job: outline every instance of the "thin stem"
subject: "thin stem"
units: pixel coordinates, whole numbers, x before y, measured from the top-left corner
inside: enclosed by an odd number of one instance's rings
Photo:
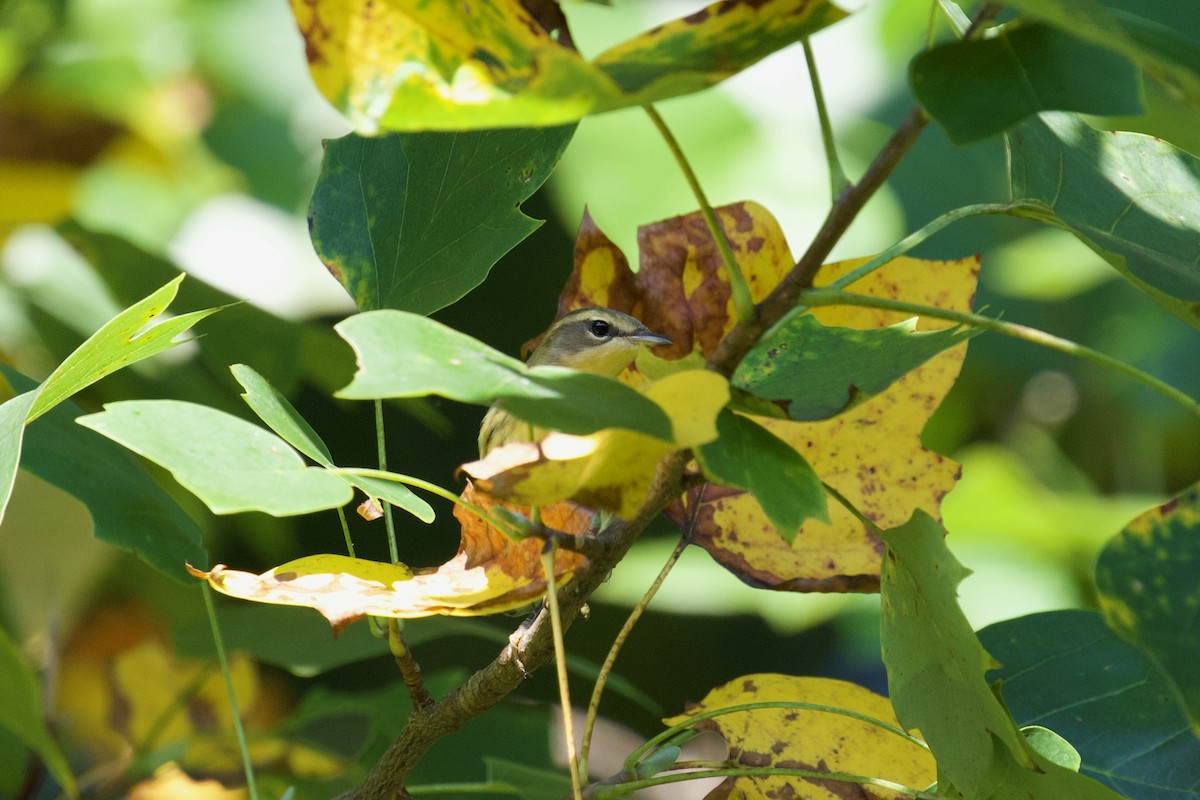
[[[763,709],[794,709],[845,716],[877,727],[902,738],[928,751],[928,745],[921,739],[888,722],[848,709],[833,706],[795,701],[763,701],[728,706],[690,715],[687,719],[667,728],[644,743],[628,756],[624,764],[625,771],[632,772],[645,755],[680,732],[691,728],[698,722],[733,713]]]
[[[851,184],[840,162],[827,109],[814,55],[809,38],[805,37],[802,41],[806,62],[818,115],[825,155],[828,167],[831,193],[831,202],[835,202],[842,192]]]
[[[466,509],[497,529],[515,538],[519,538],[519,532],[494,516],[457,495],[435,484],[416,477],[369,468],[357,468],[337,467],[328,470],[334,474],[351,475],[381,479],[412,486],[432,493]]]
[[[991,214],[1008,214],[1025,205],[1019,202],[1008,204],[979,204],[966,206],[946,212],[878,254],[852,271],[820,288],[827,289],[843,289],[896,258],[906,253],[953,222],[972,216]]]
[[[653,582],[633,608],[613,642],[600,669],[588,706],[580,752],[581,772],[587,774],[586,768],[588,763],[591,743],[601,698],[618,655],[633,629],[689,543],[691,538],[707,486],[705,482],[701,487],[690,517],[688,527]]]
[[[592,796],[614,797],[655,786],[707,778],[756,777],[794,777],[871,786],[891,790],[921,800],[936,800],[939,796],[934,792],[918,789],[884,779],[847,773],[822,771],[787,767],[733,767],[724,765],[715,768],[684,772],[663,773],[651,778],[630,781],[614,785],[602,785],[600,791],[588,793]]]
[[[403,636],[398,620],[394,619],[388,619],[388,643],[391,651],[408,689],[415,709],[419,712],[423,712],[433,705],[433,701],[423,681],[421,670]]]
[[[832,497],[850,513],[871,532],[878,536],[882,536],[884,531],[868,518],[835,488],[829,484],[823,481],[822,484],[828,494]]]
[[[338,507],[337,511],[346,544],[348,555],[352,557],[356,557],[355,549],[349,529],[346,515],[343,507]]]
[[[837,305],[858,306],[898,311],[940,319],[989,330],[1087,360],[1126,376],[1177,403],[1192,413],[1200,417],[1200,402],[1161,380],[1125,362],[1081,344],[1029,327],[975,314],[954,311],[895,300],[855,294],[823,288],[802,292],[801,303],[810,307]]]
[[[574,734],[573,715],[571,706],[562,621],[558,601],[555,574],[555,555],[557,551],[555,540],[549,539],[542,551],[542,561],[546,584],[546,603],[551,622],[558,684],[563,717],[564,733],[574,800],[582,800],[582,785],[580,765]]]
[[[374,403],[379,469],[387,473],[387,461],[382,400],[376,399]],[[389,553],[392,563],[399,563],[398,546],[391,504],[384,502],[380,504],[383,509],[389,548]]]
[[[691,166],[674,136],[663,119],[651,105],[644,105],[644,109],[663,138],[680,168],[699,206],[708,228],[728,273],[735,314],[739,322],[753,322],[756,316],[755,306],[750,294],[748,286],[734,255],[728,239]]]
[[[247,742],[238,706],[230,669],[212,598],[212,591],[206,581],[201,587],[219,664],[223,673],[232,714],[233,722],[242,760],[247,783],[247,787],[251,800],[258,800],[257,788],[252,764],[249,756]]]

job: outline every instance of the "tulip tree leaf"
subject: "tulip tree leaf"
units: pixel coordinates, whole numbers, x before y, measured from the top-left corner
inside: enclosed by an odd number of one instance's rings
[[[107,323],[65,359],[43,383],[29,415],[30,422],[63,400],[111,373],[177,345],[176,337],[219,309],[209,309],[183,314],[160,322],[147,329],[147,325],[159,317],[175,297],[180,283],[185,276],[181,274],[161,288],[123,311]]]
[[[200,360],[212,373],[221,374],[231,363],[244,362],[251,364],[284,392],[291,392],[298,383],[303,363],[304,337],[335,340],[330,332],[316,326],[306,328],[295,321],[284,319],[189,274],[187,281],[179,285],[176,302],[190,308],[221,308],[220,315],[205,325],[203,337],[199,338]],[[180,268],[172,261],[113,234],[86,228],[77,221],[69,220],[57,226],[56,231],[94,268],[119,302],[132,302],[146,293],[148,288],[161,285],[179,276]],[[177,379],[184,379],[194,366],[173,364],[173,373]],[[310,373],[310,379],[319,380],[320,376]],[[219,390],[226,393],[228,389],[223,383]]]
[[[23,446],[26,419],[37,398],[37,391],[30,390],[10,398],[0,405],[0,522],[2,520],[14,486]]]
[[[922,52],[911,62],[909,77],[913,90],[925,110],[941,124],[954,144],[965,144],[991,136],[1040,111],[1061,110],[1112,116],[1141,114],[1139,73],[1131,63],[1116,52],[1075,37],[1050,25],[1036,23],[1004,28],[992,38],[948,42]]]
[[[1082,759],[1079,771],[1125,796],[1142,800],[1187,800],[1200,792],[1200,778],[1194,766],[1200,762],[1200,739],[1193,734],[1187,716],[1169,679],[1145,652],[1116,635],[1095,611],[1065,610],[1034,614],[990,625],[979,632],[980,642],[1003,665],[987,675],[989,682],[1001,681],[1003,698],[1018,723],[1044,725],[1069,740]]]
[[[328,142],[309,211],[311,237],[318,255],[362,310],[394,308],[427,314],[451,304],[482,283],[497,260],[543,224],[523,214],[518,206],[532,195],[548,177],[573,134],[574,126],[547,128],[399,134],[370,139],[353,134]]]
[[[103,412],[82,417],[77,422],[100,433],[169,470],[182,485],[202,500],[214,513],[223,514],[257,510],[279,517],[339,507],[349,502],[354,494],[346,482],[324,469],[306,466],[299,453],[276,435],[232,415],[203,406],[180,401],[158,400],[154,401],[125,401],[107,404]]]
[[[1152,136],[1126,132],[1103,132],[1092,129],[1073,115],[1056,113],[1029,120],[1008,132],[1013,200],[1026,202],[1012,212],[1068,229],[1125,276],[1148,292],[1156,301],[1192,325],[1200,328],[1200,159]]]
[[[717,418],[719,439],[697,447],[696,454],[706,474],[718,483],[743,489],[751,492],[780,536],[790,543],[805,520],[813,518],[829,522],[826,494],[821,480],[813,469],[794,448],[751,419],[724,409]]]
[[[201,532],[195,523],[126,450],[79,428],[74,422],[84,411],[73,402],[67,401],[54,407],[25,431],[21,468],[71,494],[85,505],[92,519],[94,537],[131,552],[162,573],[182,582],[192,583],[185,570],[185,563],[201,563],[207,560]],[[18,389],[33,389],[34,380],[1,365],[0,372]],[[34,392],[29,391],[19,397],[24,399]]]
[[[292,0],[292,9],[305,42],[311,74],[318,89],[364,133],[403,130],[456,130],[561,125],[601,111],[646,104],[707,88],[743,70],[768,55],[843,18],[846,14],[826,0],[723,0],[641,34],[588,61],[571,47],[569,37],[554,33],[536,20],[521,0],[484,0],[472,4],[469,13],[452,0],[349,0],[337,4]]]
[[[421,316],[405,312],[386,310],[360,314],[344,320],[334,328],[353,346],[359,365],[353,381],[336,394],[350,400],[437,395],[467,403],[488,404],[498,399],[510,413],[537,426],[578,435],[589,434],[605,428],[624,428],[667,441],[672,441],[671,423],[666,413],[651,400],[626,385],[612,379],[555,366],[529,367],[458,331]]]
[[[763,398],[781,402],[792,420],[807,421],[826,419],[841,413],[886,389],[896,380],[941,352],[978,334],[980,329],[949,328],[925,332],[916,331],[916,318],[886,327],[867,329],[824,326],[812,314],[798,314],[765,337],[743,360],[735,372],[732,381],[735,386]]]
[[[1018,729],[1006,707],[985,679],[985,670],[999,666],[980,643],[957,603],[957,586],[969,573],[946,548],[942,526],[920,509],[905,525],[883,532],[886,544],[881,581],[881,642],[891,698],[902,727],[919,730],[937,761],[940,789],[949,784],[964,797],[987,797],[999,800],[1055,800],[1069,796],[1075,800],[1118,800],[1120,795],[1082,775],[1053,763],[1035,751]]]
[[[1200,108],[1200,22],[1191,3],[1145,2],[1141,0],[1011,0],[1007,4],[1031,16],[1056,26],[1078,37],[1118,52],[1134,64],[1172,89],[1175,95],[1194,108]]]
[[[260,375],[248,366],[239,364],[231,367],[232,373],[245,390],[242,397],[263,422],[292,446],[325,468],[334,468],[332,458],[325,443],[286,398],[276,390]],[[417,496],[403,484],[377,479],[342,475],[341,478],[351,485],[360,488],[367,496],[380,498],[407,511],[425,522],[434,520],[434,512],[427,502]]]
[[[1200,586],[1196,578],[1200,571],[1200,486],[1195,485],[1181,495],[1137,517],[1107,544],[1100,556],[1095,573],[1101,608],[1111,629],[1152,655],[1176,686],[1196,731],[1200,731],[1200,615]]]

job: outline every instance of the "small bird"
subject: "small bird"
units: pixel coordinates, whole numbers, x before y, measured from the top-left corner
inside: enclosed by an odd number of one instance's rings
[[[670,339],[652,332],[636,318],[613,309],[591,307],[570,312],[553,324],[527,361],[529,366],[546,365],[564,366],[613,378],[633,362],[640,346],[660,346],[672,344]],[[488,411],[481,424],[478,443],[481,458],[494,448],[513,442],[530,441],[536,435],[531,425],[512,416],[494,404]]]

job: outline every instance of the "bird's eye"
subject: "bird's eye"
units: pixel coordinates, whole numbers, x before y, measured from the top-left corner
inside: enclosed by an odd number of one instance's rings
[[[590,322],[588,328],[591,334],[598,338],[604,338],[608,336],[612,327],[607,321],[600,319],[595,319]]]

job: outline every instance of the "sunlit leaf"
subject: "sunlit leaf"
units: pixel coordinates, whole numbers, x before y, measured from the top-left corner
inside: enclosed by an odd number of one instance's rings
[[[942,498],[957,480],[958,464],[921,446],[921,429],[955,381],[966,350],[961,344],[925,362],[873,398],[832,419],[812,424],[755,416],[755,421],[797,451],[820,477],[882,528],[902,524],[917,507],[936,515]],[[577,241],[575,269],[560,299],[560,313],[587,305],[607,305],[633,314],[676,344],[661,351],[668,357],[710,356],[733,323],[732,303],[724,267],[701,215],[695,213],[644,226],[639,230],[640,270],[634,274],[620,250],[585,216]],[[809,518],[791,543],[784,542],[752,494],[728,487],[708,486],[696,518],[696,542],[750,585],[797,591],[871,591],[878,587],[880,543],[875,535],[838,503],[829,503],[829,524]],[[969,312],[978,276],[979,260],[931,261],[900,258],[846,287],[852,292]],[[762,206],[748,202],[716,209],[755,301],[762,300],[795,263],[776,220]],[[811,313],[824,326],[875,329],[903,322],[909,315],[863,308],[821,307]],[[865,259],[826,264],[815,281],[821,286],[857,268]],[[682,527],[692,518],[696,489],[685,503],[669,507],[668,514]],[[939,330],[953,325],[923,317],[916,330]]]
[[[0,726],[12,733],[42,760],[51,773],[71,797],[78,797],[78,790],[68,761],[47,727],[41,710],[43,693],[39,687],[34,671],[26,665],[16,644],[8,637],[3,628],[0,628]]]
[[[836,713],[787,707],[736,711],[695,723],[695,729],[718,732],[726,741],[735,766],[760,767],[793,767],[881,778],[907,786],[924,788],[936,780],[937,772],[933,758],[925,748],[876,724]],[[740,677],[710,691],[700,703],[690,704],[685,714],[663,720],[668,726],[685,722],[690,716],[736,705],[765,702],[801,702],[827,706],[874,718],[884,724],[900,728],[888,699],[851,683],[825,678],[797,677],[775,674],[757,674]],[[822,800],[843,795],[830,789],[840,784],[817,779],[781,776],[728,778],[707,796],[712,797],[787,797]],[[873,798],[888,796],[867,786],[854,787],[857,796]]]
[[[335,328],[354,347],[359,367],[352,383],[337,393],[341,397],[356,399],[437,395],[469,403],[487,404],[499,398],[503,407],[514,415],[540,427],[583,435],[608,427],[629,429],[666,441],[671,439],[670,420],[657,405],[621,383],[601,376],[553,366],[529,367],[462,333],[427,318],[410,313],[386,310],[355,315],[339,323]]]
[[[686,17],[661,25],[613,48],[589,62],[532,16],[518,0],[491,0],[466,7],[450,2],[347,0],[292,0],[292,9],[305,40],[310,69],[319,90],[361,130],[452,130],[565,124],[591,113],[653,102],[706,88],[748,67],[769,54],[846,16],[826,0],[722,0]]]
[[[523,505],[543,505],[568,499],[591,508],[611,511],[623,518],[632,518],[644,502],[654,478],[658,461],[672,450],[695,447],[717,439],[716,417],[729,400],[728,385],[723,377],[711,371],[698,370],[673,374],[647,387],[644,394],[670,417],[674,432],[673,441],[662,441],[629,430],[607,429],[586,437],[554,433],[535,443],[514,443],[494,449],[483,459],[463,465],[463,471],[475,478],[478,488],[501,499]]]
[[[113,372],[177,345],[176,337],[219,309],[209,309],[188,313],[159,322],[146,330],[146,327],[163,313],[174,298],[183,274],[139,302],[129,307],[107,323],[63,361],[43,383],[28,418],[32,421],[63,400]]]
[[[314,608],[328,619],[336,633],[364,615],[405,618],[434,615],[471,616],[503,612],[525,605],[545,592],[540,555],[542,542],[531,539],[521,552],[499,533],[464,526],[462,545],[458,554],[435,570],[416,574],[403,564],[391,564],[335,554],[305,556],[258,575],[229,569],[220,564],[208,571],[192,570],[193,575],[207,580],[214,589],[230,596],[257,602]],[[570,531],[572,515],[586,527],[591,516],[571,506],[561,511],[543,509],[546,524]],[[556,561],[556,576],[562,584],[569,580],[582,562],[576,554],[564,551]]]
[[[985,672],[1000,665],[983,648],[957,603],[957,586],[969,573],[946,548],[942,526],[919,510],[907,524],[885,532],[886,550],[881,584],[882,606],[881,640],[890,696],[900,723],[908,730],[919,729],[937,760],[939,785],[950,784],[965,797],[986,797],[1001,800],[1056,800],[1067,797],[1079,800],[1117,800],[1118,795],[1083,775],[1057,765],[1037,753],[1026,741],[1006,708],[985,679]]]
[[[883,391],[895,381],[938,354],[980,333],[981,329],[948,328],[932,331],[918,331],[916,317],[885,327],[864,330],[825,326],[812,314],[800,314],[790,319],[766,336],[742,361],[732,378],[733,384],[760,397],[780,402],[794,421],[813,421],[832,417]]]
[[[1197,328],[1200,323],[1200,160],[1168,143],[1143,134],[1096,131],[1071,114],[1043,114],[1008,132],[1013,200],[1032,201],[1012,213],[1065,227],[1164,307]]]
[[[947,42],[921,52],[910,63],[909,78],[914,92],[925,110],[944,128],[955,144],[965,144],[991,136],[1033,114],[1043,111],[1059,110],[1110,116],[1141,114],[1140,81],[1136,67],[1116,52],[1080,39],[1047,24],[1005,25],[992,37]]]
[[[556,128],[401,134],[371,139],[353,134],[327,142],[322,166],[309,211],[310,231],[316,251],[362,311],[392,307],[426,315],[452,303],[483,282],[496,261],[543,224],[524,215],[518,207],[545,182],[572,135],[574,126]]]
[[[37,390],[30,390],[12,397],[0,404],[0,521],[2,521],[14,486],[23,446],[26,419],[37,398]]]
[[[829,522],[826,494],[820,479],[812,468],[794,448],[749,418],[724,408],[717,419],[719,438],[696,449],[696,455],[708,477],[723,485],[750,491],[780,536],[789,544],[805,520],[813,518]]]
[[[186,580],[185,562],[207,559],[201,532],[196,524],[145,470],[127,450],[80,428],[75,421],[84,411],[70,399],[51,409],[25,432],[21,468],[73,495],[85,505],[92,520],[94,537],[132,552],[152,567],[176,580]],[[31,389],[34,385],[33,380],[0,365],[0,371],[17,389]]]
[[[100,433],[169,470],[184,487],[198,496],[215,513],[224,514],[256,510],[280,517],[339,507],[351,501],[353,493],[349,485],[325,469],[308,467],[296,451],[272,433],[224,412],[182,401],[160,400],[156,401],[125,401],[107,404],[103,412],[82,417],[77,422]]]
[[[231,367],[234,376],[246,391],[241,395],[259,418],[288,443],[323,467],[333,468],[332,458],[325,444],[289,401],[256,372],[245,365],[238,364]],[[369,497],[379,498],[408,512],[425,522],[430,522],[435,518],[432,507],[402,484],[387,480],[342,475],[342,479],[361,490]]]
[[[1018,723],[1044,725],[1067,738],[1082,756],[1081,772],[1128,797],[1140,800],[1186,800],[1200,791],[1200,775],[1193,766],[1200,762],[1200,738],[1193,734],[1187,715],[1170,680],[1145,652],[1117,636],[1094,611],[1068,610],[1036,614],[994,624],[979,632],[980,643],[1004,665],[986,676],[989,681],[1001,680],[1004,699]]]
[[[1143,648],[1159,663],[1180,692],[1195,731],[1200,734],[1200,615],[1200,584],[1196,581],[1200,570],[1200,487],[1194,486],[1177,497],[1139,516],[1105,546],[1095,570],[1101,608],[1110,627],[1124,638]]]
[[[231,363],[249,363],[284,393],[294,392],[304,365],[303,352],[309,340],[337,342],[336,337],[325,327],[310,326],[284,319],[190,274],[179,287],[175,302],[187,308],[220,308],[222,313],[204,326],[204,335],[196,340],[199,347],[199,360],[215,375],[222,375]],[[180,274],[180,268],[169,259],[151,252],[115,234],[91,229],[71,219],[56,226],[56,232],[89,263],[120,303],[132,303],[153,288],[173,280]],[[186,365],[172,365],[172,374],[179,380],[188,375]],[[322,377],[316,370],[310,370],[307,377],[320,386]],[[229,387],[223,384],[220,391],[227,393]]]

